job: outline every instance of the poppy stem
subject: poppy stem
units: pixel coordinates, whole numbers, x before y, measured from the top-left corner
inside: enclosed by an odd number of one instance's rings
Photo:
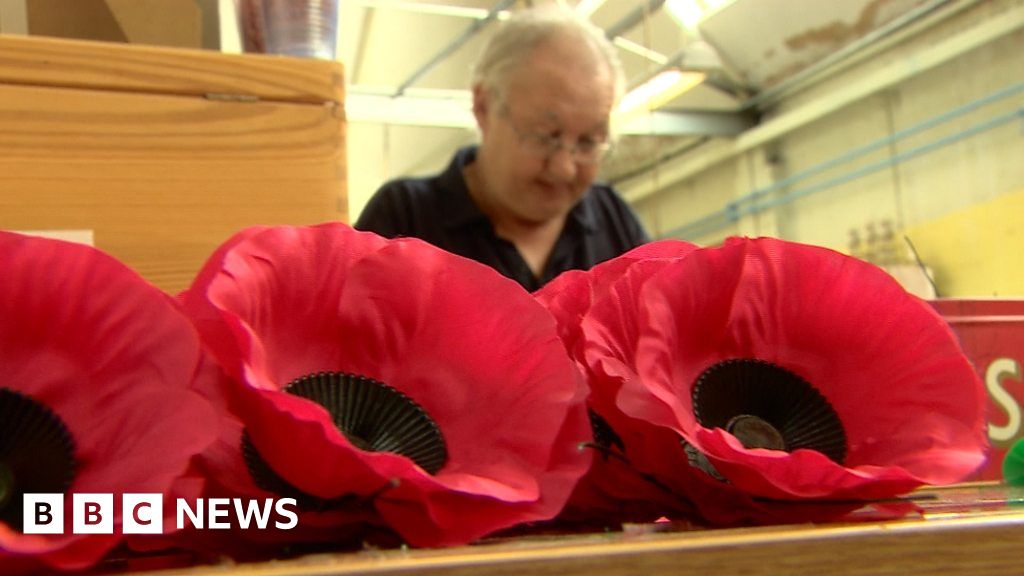
[[[638,472],[638,474],[641,478],[650,483],[656,487],[664,492],[673,496],[677,496],[675,492],[651,474],[646,473]]]
[[[577,445],[581,449],[587,448],[597,450],[606,459],[610,457],[616,458],[625,464],[629,465],[630,463],[629,459],[620,453],[613,451],[611,447],[603,445],[599,443],[591,441],[592,442],[582,442]]]

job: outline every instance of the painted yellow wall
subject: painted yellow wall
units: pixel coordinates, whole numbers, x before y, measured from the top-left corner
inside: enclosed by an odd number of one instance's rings
[[[913,242],[924,262],[933,270],[940,295],[946,297],[994,296],[1005,297],[1024,297],[1024,189],[952,213],[907,229],[906,233]]]

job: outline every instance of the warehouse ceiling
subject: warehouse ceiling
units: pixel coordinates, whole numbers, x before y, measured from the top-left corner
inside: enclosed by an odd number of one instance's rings
[[[613,182],[647,170],[661,158],[677,157],[711,139],[734,137],[757,124],[759,117],[776,99],[813,73],[818,73],[851,52],[922,17],[948,2],[931,0],[755,0],[565,0],[560,2],[585,14],[614,40],[626,72],[628,90],[668,69],[704,74],[701,83],[661,104],[643,107],[620,120],[620,145],[603,166],[602,178]],[[339,55],[346,68],[348,90],[346,104],[350,123],[385,124],[395,133],[388,139],[389,171],[393,176],[434,171],[444,165],[455,147],[473,141],[476,135],[469,109],[468,79],[473,60],[507,11],[547,2],[543,0],[344,0],[342,6]]]

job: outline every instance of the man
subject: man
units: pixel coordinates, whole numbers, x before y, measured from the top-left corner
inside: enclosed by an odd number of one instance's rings
[[[481,135],[481,145],[460,150],[444,173],[429,178],[396,180],[385,184],[370,201],[354,226],[390,237],[415,236],[447,250],[488,264],[532,292],[567,269],[587,269],[649,240],[633,212],[610,187],[594,183],[600,161],[610,146],[610,114],[622,88],[622,74],[615,50],[600,30],[567,11],[547,9],[518,13],[494,34],[473,73],[473,110]]]

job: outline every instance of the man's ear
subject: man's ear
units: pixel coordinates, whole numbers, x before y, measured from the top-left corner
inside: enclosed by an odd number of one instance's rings
[[[480,83],[473,85],[472,91],[473,101],[472,109],[479,128],[482,134],[486,133],[488,124],[488,112],[493,104],[492,91],[486,88]]]

